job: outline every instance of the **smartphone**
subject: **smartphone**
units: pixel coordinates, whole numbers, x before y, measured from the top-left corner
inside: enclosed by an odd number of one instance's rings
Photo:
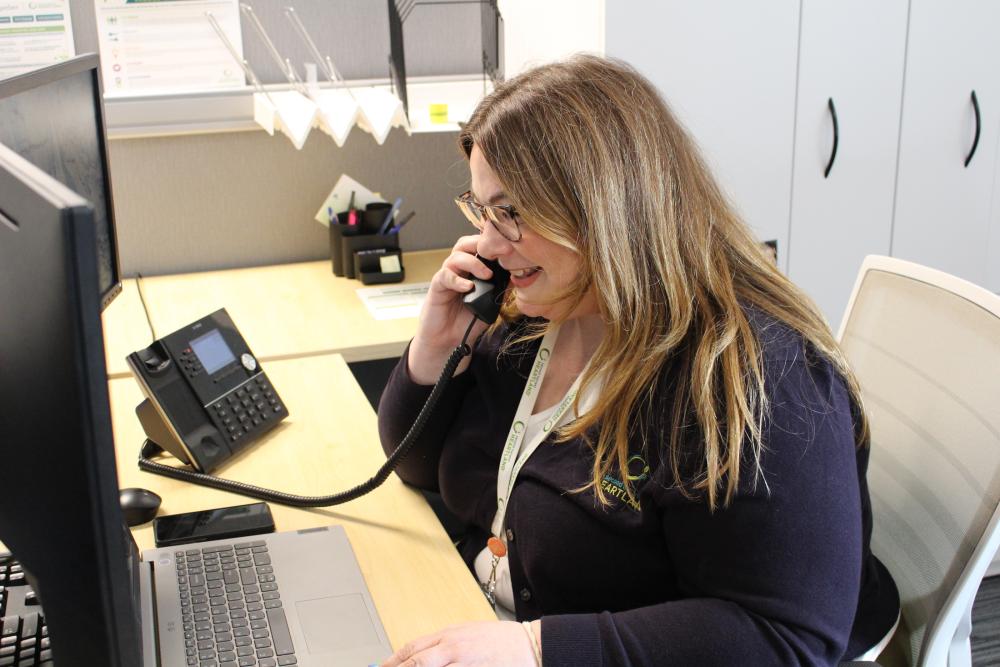
[[[256,503],[157,517],[153,523],[154,539],[156,547],[202,542],[211,540],[274,532],[275,526],[269,507],[265,502]]]

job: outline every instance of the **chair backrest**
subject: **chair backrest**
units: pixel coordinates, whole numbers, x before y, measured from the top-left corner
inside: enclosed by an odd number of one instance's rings
[[[968,622],[977,588],[1000,542],[1000,323],[1000,297],[953,276],[902,260],[872,256],[865,259],[838,335],[860,384],[873,435],[868,476],[874,519],[872,549],[892,573],[900,592],[903,617],[910,631],[911,665],[970,664]]]

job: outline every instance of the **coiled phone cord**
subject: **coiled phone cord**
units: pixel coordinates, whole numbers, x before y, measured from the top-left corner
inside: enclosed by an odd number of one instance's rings
[[[367,494],[383,484],[409,453],[423,429],[461,360],[472,352],[467,340],[477,319],[473,317],[459,345],[454,349],[446,362],[441,374],[407,434],[372,478],[346,491],[324,496],[302,496],[280,492],[233,480],[224,479],[203,473],[158,463],[141,454],[138,463],[139,468],[144,471],[257,499],[294,507],[326,507],[345,503]]]

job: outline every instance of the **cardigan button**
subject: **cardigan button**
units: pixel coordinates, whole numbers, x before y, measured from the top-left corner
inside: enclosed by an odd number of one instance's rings
[[[520,599],[525,602],[530,601],[532,596],[531,591],[527,588],[522,588],[520,592]]]
[[[507,542],[511,542],[514,541],[514,533],[512,529],[508,528],[506,530],[506,536]]]

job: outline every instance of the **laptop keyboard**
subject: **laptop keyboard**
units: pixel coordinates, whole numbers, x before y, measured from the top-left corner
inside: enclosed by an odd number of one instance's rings
[[[27,583],[22,567],[9,553],[2,553],[0,557],[0,638],[0,667],[52,667],[53,663],[47,627],[34,591]]]
[[[265,541],[260,540],[227,545],[174,551],[174,557],[181,603],[187,665],[193,667],[277,667],[297,664],[288,626]]]

